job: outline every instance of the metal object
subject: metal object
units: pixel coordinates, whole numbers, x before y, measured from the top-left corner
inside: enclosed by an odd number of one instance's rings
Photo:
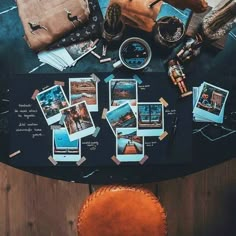
[[[148,65],[150,61],[152,56],[152,52],[150,47],[148,43],[144,40],[140,38],[135,37],[125,40],[121,45],[119,51],[119,55],[120,61],[117,62],[112,65],[116,68],[117,68],[123,65],[129,69],[134,70],[140,70],[144,68]]]

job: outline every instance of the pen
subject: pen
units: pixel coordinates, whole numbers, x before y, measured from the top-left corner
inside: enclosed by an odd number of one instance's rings
[[[179,117],[175,116],[173,121],[172,123],[173,125],[170,133],[168,145],[167,150],[169,158],[170,157],[172,156],[173,148],[174,141],[177,130],[178,122],[178,118]]]

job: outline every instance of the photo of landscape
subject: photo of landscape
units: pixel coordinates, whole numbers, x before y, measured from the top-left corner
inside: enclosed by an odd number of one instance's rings
[[[110,81],[110,107],[118,106],[127,102],[132,106],[136,106],[137,100],[137,81],[133,79],[115,79]]]
[[[69,87],[70,101],[71,105],[84,101],[87,103],[88,107],[89,110],[96,111],[97,105],[97,83],[91,78],[70,78],[69,81]]]

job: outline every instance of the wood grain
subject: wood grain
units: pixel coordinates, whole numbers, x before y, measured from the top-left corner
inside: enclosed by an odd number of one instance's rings
[[[0,164],[0,235],[5,236],[76,236],[76,223],[79,209],[82,203],[89,194],[88,185],[74,183],[70,183],[46,178],[34,175]]]
[[[89,194],[88,185],[72,183],[49,179],[20,171],[2,164],[0,164],[0,236],[76,236],[76,221],[78,212],[82,203]],[[223,235],[232,236],[236,234],[236,159],[234,159],[224,163],[192,175],[185,177],[157,183],[138,185],[147,188],[158,195],[162,204],[166,210],[168,227],[168,236],[210,236]],[[100,186],[93,186],[96,189]]]
[[[232,236],[236,234],[236,229],[235,227],[236,221],[236,161],[235,159],[187,177],[162,182],[158,184],[158,187],[160,199],[166,210],[167,214],[169,236],[177,236],[175,235],[188,236],[205,236],[228,235]]]

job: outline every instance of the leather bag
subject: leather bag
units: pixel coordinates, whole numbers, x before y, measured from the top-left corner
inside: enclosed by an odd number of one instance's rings
[[[54,42],[62,36],[87,22],[89,17],[90,12],[87,0],[55,0],[51,1],[45,0],[17,0],[18,9],[20,18],[22,22],[25,34],[24,37],[30,48],[36,51],[39,51],[44,49],[50,44]]]

